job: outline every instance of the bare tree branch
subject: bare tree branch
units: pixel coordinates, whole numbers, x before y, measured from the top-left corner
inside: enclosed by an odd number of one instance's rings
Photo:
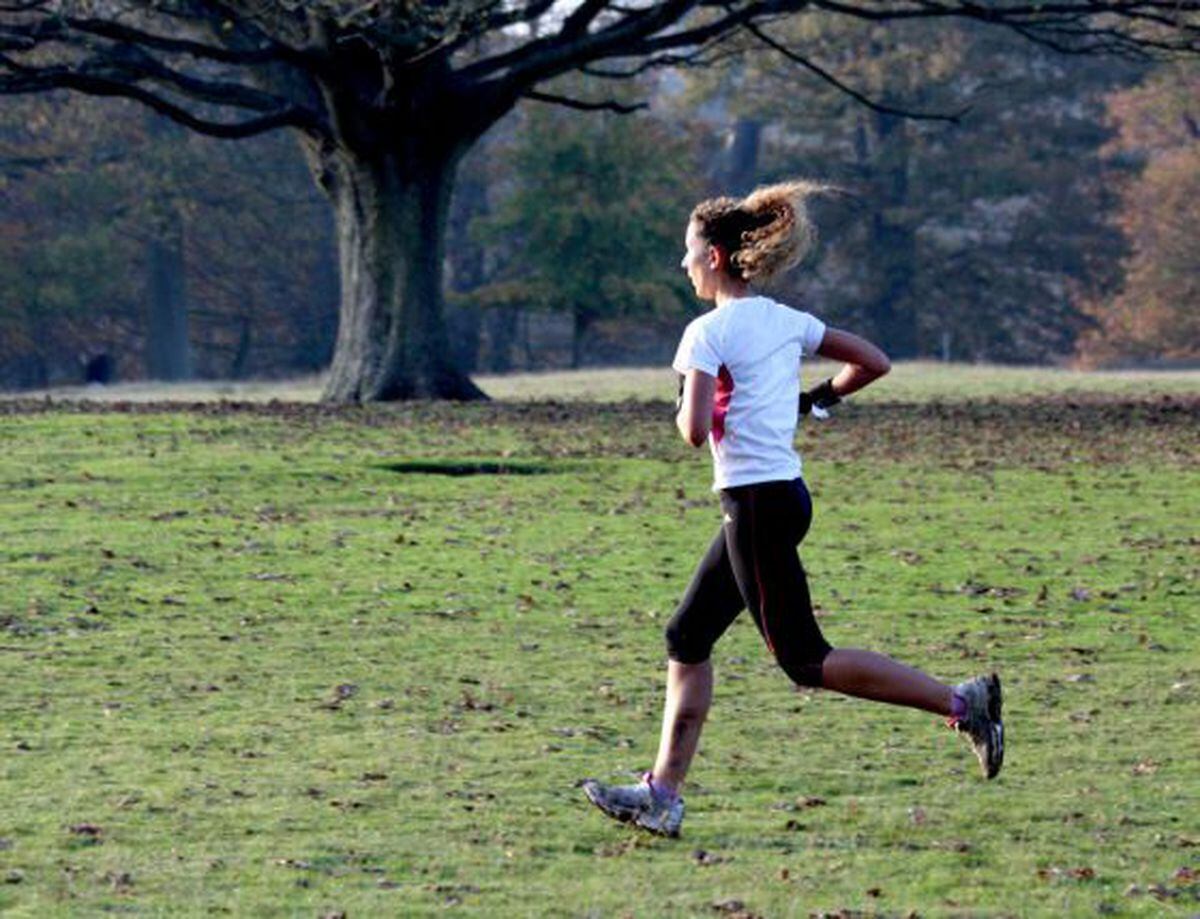
[[[71,29],[120,42],[131,43],[171,53],[178,53],[229,64],[256,64],[277,61],[287,61],[302,65],[308,63],[308,55],[275,41],[262,48],[242,50],[206,44],[201,42],[156,34],[109,20],[69,18],[55,21],[63,29]]]
[[[533,0],[522,7],[517,7],[492,13],[484,22],[480,31],[494,31],[503,29],[519,23],[528,23],[537,21],[554,6],[555,0]]]
[[[736,49],[714,52],[719,43],[714,42],[690,54],[673,55],[667,54],[651,57],[634,66],[625,69],[596,67],[589,65],[583,65],[578,69],[583,74],[603,79],[631,79],[655,69],[666,68],[686,69],[707,67],[744,55],[744,50]]]
[[[10,178],[19,178],[28,171],[39,171],[48,167],[60,165],[71,158],[67,155],[57,155],[55,156],[38,156],[8,157],[0,156],[0,173]]]
[[[482,80],[504,70],[506,83],[518,92],[541,81],[565,72],[580,63],[611,55],[625,43],[639,40],[671,25],[696,6],[697,0],[666,0],[661,3],[625,17],[618,22],[599,31],[576,36],[560,32],[469,65],[459,73],[468,80]]]
[[[788,59],[804,68],[838,90],[871,110],[884,114],[894,115],[914,120],[944,121],[957,124],[968,109],[951,114],[920,112],[898,108],[876,102],[845,84],[832,74],[774,39],[752,22],[748,22],[743,27],[763,43]]]
[[[1004,26],[1028,39],[1066,53],[1163,54],[1200,51],[1200,0],[753,0],[578,0],[562,9],[554,0],[442,0],[428,3],[339,0],[177,0],[171,3],[135,4],[136,20],[111,15],[62,15],[52,0],[0,0],[0,51],[9,55],[0,71],[0,92],[31,91],[38,81],[15,65],[26,54],[60,43],[67,49],[44,75],[50,83],[88,85],[115,93],[115,83],[127,83],[160,105],[183,109],[174,96],[240,109],[328,138],[332,135],[329,86],[341,86],[346,95],[337,103],[387,119],[403,98],[457,99],[472,113],[463,120],[464,137],[478,135],[521,98],[618,111],[620,104],[559,101],[536,87],[572,69],[603,79],[628,79],[657,68],[706,66],[744,52],[721,44],[744,29],[759,42],[870,109],[905,117],[953,122],[963,115],[909,111],[867,97],[801,52],[776,40],[768,30],[773,19],[801,12],[876,22],[954,18]],[[218,125],[218,130],[246,130],[192,112],[196,124]],[[212,65],[240,68],[239,79],[222,79]],[[291,66],[299,81],[291,86],[275,65]],[[70,49],[87,51],[87,65],[72,60]],[[468,45],[474,59],[455,60]],[[529,26],[528,38],[512,27]],[[625,65],[604,67],[606,61],[624,61]],[[238,125],[268,123],[259,118]]]
[[[57,80],[61,75],[73,73],[84,76],[101,76],[110,81],[124,80],[132,84],[148,79],[167,84],[190,98],[222,106],[244,108],[256,111],[278,111],[289,106],[287,100],[255,88],[232,82],[200,79],[169,68],[136,46],[124,45],[104,54],[60,67],[34,67],[26,65],[6,55],[0,55],[0,70],[6,70],[30,82],[38,79]],[[315,113],[307,113],[315,120]]]
[[[524,98],[545,103],[553,104],[578,110],[589,111],[607,110],[622,114],[629,114],[649,107],[648,103],[643,102],[631,104],[620,103],[615,100],[608,100],[601,102],[593,102],[532,90],[524,93]]]
[[[239,107],[257,111],[274,111],[289,106],[288,101],[270,93],[237,82],[201,79],[170,68],[138,46],[120,46],[104,58],[103,65],[124,71],[132,81],[148,79],[167,84],[190,98],[223,106]],[[316,113],[308,113],[316,120]]]
[[[599,14],[608,6],[609,0],[584,0],[579,5],[565,20],[559,34],[561,38],[568,39],[586,33]]]
[[[949,18],[968,18],[983,22],[999,23],[1021,21],[1031,24],[1060,15],[1080,15],[1088,17],[1111,14],[1127,18],[1151,15],[1169,16],[1175,22],[1183,15],[1200,13],[1200,3],[1195,0],[1085,0],[1068,0],[1064,2],[987,4],[973,0],[958,2],[916,2],[903,5],[875,0],[855,3],[842,0],[810,0],[809,7],[849,17],[877,21],[894,21],[906,19]]]
[[[15,95],[36,93],[52,89],[70,89],[92,95],[129,98],[142,103],[188,128],[219,138],[234,139],[248,137],[282,127],[294,127],[320,139],[328,139],[324,125],[315,120],[312,113],[293,106],[283,106],[260,117],[233,123],[213,121],[198,116],[179,105],[141,86],[120,74],[105,74],[101,68],[90,71],[85,67],[29,67],[14,61],[6,55],[0,53],[0,95]]]
[[[22,35],[8,34],[0,32],[0,51],[25,51],[30,50],[37,44],[34,40]]]
[[[672,49],[692,47],[726,35],[739,28],[745,23],[788,12],[798,11],[808,6],[808,0],[762,0],[737,9],[731,9],[732,3],[718,4],[727,11],[725,15],[698,26],[666,33],[656,37],[648,37],[605,55],[607,57],[637,57]]]
[[[1080,56],[1103,53],[1126,58],[1144,61],[1150,56],[1145,49],[1133,48],[1126,48],[1123,43],[1107,43],[1089,35],[1091,40],[1085,44],[1077,42],[1080,34],[1075,32],[1041,28],[1035,30],[1018,23],[1006,23],[1005,27],[1029,41],[1063,55]],[[1068,37],[1073,37],[1076,41],[1062,40]],[[1054,37],[1060,33],[1062,38]]]

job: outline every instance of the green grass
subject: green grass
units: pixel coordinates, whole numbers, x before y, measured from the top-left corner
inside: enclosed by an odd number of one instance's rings
[[[1022,398],[1034,400],[1049,396],[1100,395],[1138,398],[1154,395],[1200,395],[1200,370],[1080,371],[1047,367],[1019,367],[996,365],[945,364],[925,361],[899,362],[886,380],[855,397],[862,402],[939,400],[954,402],[991,398]],[[666,366],[593,369],[475,376],[476,383],[493,398],[504,401],[582,401],[593,402],[674,400],[676,389],[675,373]],[[317,402],[324,383],[322,376],[278,381],[198,381],[174,384],[155,382],[122,383],[106,387],[63,387],[31,393],[0,393],[0,398],[49,398],[56,400],[133,401],[204,401],[225,400],[263,402],[273,400]],[[805,367],[806,386],[836,372],[836,365],[819,361]]]
[[[1097,394],[1134,397],[1166,393],[1200,395],[1200,370],[1156,371],[1081,371],[1044,367],[950,364],[921,361],[899,362],[885,381],[855,397],[862,401],[913,401],[938,400],[959,402],[984,398],[1038,398],[1076,394]],[[478,385],[495,398],[505,400],[615,401],[620,400],[675,399],[676,376],[668,367],[598,369],[573,372],[551,372],[477,377]],[[821,361],[805,365],[806,386],[835,373],[839,365]]]
[[[1193,915],[1198,907],[1200,775],[1196,517],[1200,406],[1194,396],[1126,400],[1094,394],[1085,399],[957,404],[857,403],[800,436],[818,515],[802,551],[827,635],[834,643],[878,648],[954,681],[994,667],[1004,675],[1011,750],[1002,778],[985,785],[963,742],[925,715],[790,688],[743,617],[716,649],[717,700],[693,772],[682,841],[638,837],[587,807],[576,786],[582,777],[618,778],[648,766],[657,740],[664,665],[661,631],[718,519],[706,457],[677,443],[664,404],[405,406],[336,410],[313,406],[27,410],[0,406],[3,592],[0,633],[0,912],[20,917],[117,912],[150,915],[715,915],[803,916],[847,910],[880,915]]]

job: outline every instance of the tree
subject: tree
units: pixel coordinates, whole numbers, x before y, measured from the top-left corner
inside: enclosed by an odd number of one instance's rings
[[[969,19],[1012,28],[1070,51],[1200,50],[1197,17],[1200,0],[1059,0],[1055,2],[916,0],[667,0],[633,3],[585,0],[567,6],[550,0],[437,0],[433,2],[362,3],[357,0],[161,0],[152,4],[118,0],[7,0],[0,8],[0,93],[28,93],[60,88],[137,100],[195,131],[233,139],[285,127],[299,132],[317,182],[331,199],[336,215],[342,285],[340,322],[326,399],[367,400],[431,396],[465,398],[482,395],[451,361],[443,314],[442,272],[447,214],[457,166],[470,146],[522,99],[587,108],[615,108],[614,103],[559,96],[541,88],[549,79],[577,70],[599,79],[623,79],[650,68],[701,63],[736,31],[801,9],[833,20]]]
[[[0,269],[0,384],[45,387],[57,378],[60,367],[68,366],[78,380],[80,357],[96,356],[138,311],[137,295],[110,266],[116,261],[133,262],[137,249],[122,231],[125,192],[117,159],[108,143],[96,144],[79,156],[75,150],[99,128],[99,119],[70,100],[54,96],[7,106],[0,121]]]
[[[122,377],[178,378],[189,363],[197,375],[230,377],[315,371],[327,365],[336,329],[337,283],[328,208],[313,186],[299,150],[281,133],[230,144],[170,126],[135,103],[58,93],[7,100],[0,110],[0,318],[0,385],[41,386],[78,382],[83,361],[108,353]]]
[[[1109,101],[1109,112],[1119,131],[1109,149],[1119,164],[1134,159],[1144,164],[1139,174],[1124,181],[1116,223],[1129,239],[1132,250],[1124,265],[1126,281],[1115,297],[1085,301],[1085,308],[1097,323],[1080,341],[1081,356],[1089,364],[1136,360],[1196,361],[1200,356],[1200,222],[1200,75],[1196,65],[1169,67],[1154,71],[1142,85],[1113,94]]]
[[[709,72],[697,79],[689,100],[724,97],[728,123],[761,122],[759,181],[800,174],[830,181],[856,194],[834,208],[822,207],[819,222],[830,227],[814,271],[780,292],[786,297],[814,297],[826,315],[876,336],[898,358],[951,353],[975,359],[1040,361],[1069,353],[1082,321],[1068,290],[1112,285],[1123,244],[1104,218],[1113,196],[1100,177],[1100,149],[1110,132],[1099,123],[1103,93],[1138,76],[1138,67],[1106,60],[1068,61],[1053,51],[1005,33],[966,22],[935,28],[930,24],[821,23],[812,17],[799,17],[748,35],[771,52],[732,67],[739,91],[729,93],[731,77]],[[871,105],[865,105],[812,73],[798,84],[790,48],[804,47],[811,61],[832,69]]]
[[[688,150],[663,124],[646,115],[583,115],[546,107],[531,112],[509,156],[515,186],[490,218],[477,224],[489,240],[503,244],[503,255],[495,281],[476,290],[473,298],[494,308],[510,305],[567,313],[573,318],[572,367],[582,365],[586,335],[600,319],[677,311],[688,294],[676,262],[663,256],[681,247],[683,217],[698,191],[689,179]]]

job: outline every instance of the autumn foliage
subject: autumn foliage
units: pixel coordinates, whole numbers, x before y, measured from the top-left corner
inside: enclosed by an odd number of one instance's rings
[[[1195,64],[1159,70],[1139,86],[1113,95],[1107,107],[1118,133],[1109,150],[1119,160],[1144,162],[1139,174],[1125,182],[1115,220],[1130,243],[1131,253],[1124,263],[1124,285],[1113,298],[1084,306],[1097,323],[1080,341],[1080,356],[1085,364],[1095,365],[1140,362],[1189,362],[1200,358],[1200,228],[1200,69]]]

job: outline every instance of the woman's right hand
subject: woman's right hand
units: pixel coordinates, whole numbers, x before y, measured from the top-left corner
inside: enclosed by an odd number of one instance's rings
[[[799,413],[802,418],[812,413],[814,408],[819,409],[822,413],[842,400],[833,389],[833,381],[830,377],[817,386],[801,393],[799,400]]]

